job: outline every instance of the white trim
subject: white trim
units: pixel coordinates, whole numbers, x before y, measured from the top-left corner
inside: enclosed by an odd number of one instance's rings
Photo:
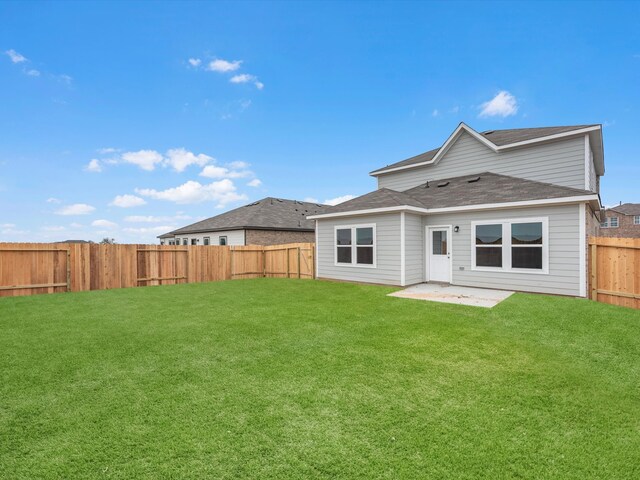
[[[512,202],[485,204],[437,208],[426,208],[414,207],[406,205],[390,207],[359,210],[324,214],[307,217],[309,219],[322,219],[340,217],[345,217],[383,213],[389,213],[401,211],[425,214],[447,213],[454,212],[484,210],[503,209],[525,207],[533,207],[543,205],[559,205],[591,201],[598,201],[598,210],[600,206],[599,196],[597,194],[568,197]]]
[[[586,235],[586,205],[583,203],[579,205],[579,274],[580,288],[579,292],[581,297],[586,297],[586,292],[587,288],[586,281],[587,264],[586,253],[586,244],[587,240]]]
[[[496,153],[518,147],[555,140],[567,137],[584,134],[588,134],[589,132],[601,130],[599,125],[546,136],[499,146],[495,144],[475,130],[463,123],[461,123],[448,138],[431,160],[402,166],[376,170],[370,172],[370,176],[376,176],[402,170],[414,168],[427,165],[436,164],[445,154],[463,130],[469,134]]]
[[[419,213],[427,213],[430,211],[424,208],[405,205],[400,205],[402,206],[387,207],[367,209],[333,213],[323,214],[311,216],[308,216],[307,219],[320,219],[349,216],[365,215],[381,213],[389,213],[405,211]]]
[[[403,211],[400,215],[400,285],[405,287],[406,283],[406,258],[405,235],[405,212]]]
[[[471,222],[471,271],[501,272],[531,274],[549,274],[549,217],[526,217],[524,218],[515,218],[474,221]],[[515,268],[512,267],[511,249],[512,245],[511,240],[511,225],[515,223],[542,223],[542,230],[543,240],[542,247],[542,270],[535,269]],[[476,267],[476,245],[475,230],[477,225],[490,225],[492,224],[498,224],[502,225],[502,267]]]
[[[319,227],[317,219],[315,222],[315,256],[314,260],[315,264],[315,279],[319,278],[319,273],[318,271],[319,263],[318,259],[319,255]]]
[[[375,223],[370,223],[368,224],[338,225],[334,226],[333,246],[334,250],[334,266],[339,267],[373,268],[373,269],[377,268],[377,248],[376,225]],[[360,264],[356,263],[357,259],[357,234],[355,230],[359,228],[373,228],[373,243],[372,247],[373,260],[373,264]],[[351,228],[351,263],[346,263],[338,262],[337,255],[337,251],[338,247],[337,242],[337,230],[346,230]],[[370,246],[364,246],[367,248]]]
[[[447,225],[429,225],[425,226],[426,247],[425,254],[425,281],[430,282],[430,268],[429,261],[432,249],[432,235],[429,234],[430,230],[441,230],[446,229],[448,232],[447,248],[448,252],[447,252],[449,260],[449,284],[453,283],[453,248],[452,224]]]
[[[591,191],[590,184],[590,154],[589,135],[585,133],[585,161],[584,178],[585,190]]]

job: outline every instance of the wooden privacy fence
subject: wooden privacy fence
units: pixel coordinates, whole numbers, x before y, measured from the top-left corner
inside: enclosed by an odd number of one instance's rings
[[[300,243],[270,246],[183,246],[72,244],[52,244],[0,243],[0,296],[15,296],[72,291],[80,291],[184,283],[191,283],[257,277],[314,278],[314,243]]]
[[[622,238],[590,237],[589,242],[589,290],[591,299],[606,303],[634,308],[640,308],[640,239]]]

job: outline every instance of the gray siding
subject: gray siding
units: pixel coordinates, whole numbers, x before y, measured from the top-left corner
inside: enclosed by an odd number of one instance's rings
[[[576,296],[580,296],[580,242],[585,240],[580,238],[578,205],[489,211],[483,212],[468,212],[453,214],[432,215],[424,217],[424,225],[443,225],[448,224],[460,227],[460,231],[453,234],[453,274],[452,283],[457,285],[492,288]],[[549,217],[549,274],[531,274],[515,272],[492,272],[471,270],[471,221],[496,220],[528,217]]]
[[[400,285],[400,213],[379,215],[361,216],[338,219],[321,219],[317,221],[317,277],[323,278],[394,285]],[[376,224],[376,268],[338,265],[335,264],[335,226],[355,226],[361,224]]]
[[[425,251],[424,244],[424,230],[422,216],[406,213],[405,216],[405,284],[410,285],[424,282],[424,267],[425,263],[424,258]]]
[[[388,188],[399,191],[403,191],[428,181],[490,171],[490,172],[581,189],[585,189],[585,141],[583,136],[550,143],[525,147],[500,153],[496,153],[465,132],[457,140],[437,165],[429,165],[378,176],[378,188]]]

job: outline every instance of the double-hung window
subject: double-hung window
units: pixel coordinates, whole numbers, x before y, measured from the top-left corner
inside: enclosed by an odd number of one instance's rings
[[[601,223],[601,228],[618,228],[619,226],[619,218],[617,217],[607,217],[604,222]]]
[[[640,215],[635,215],[633,218],[633,224],[636,225],[640,225]]]
[[[335,227],[335,261],[336,265],[364,266],[369,267],[375,267],[375,250],[376,246],[375,233],[375,224],[369,225],[362,225]]]
[[[204,237],[203,240],[203,245],[207,246],[210,245],[210,237]]]
[[[227,236],[220,236],[219,239],[219,245],[222,246],[226,246],[227,244]]]
[[[540,218],[501,220],[484,222],[472,222],[472,270],[504,271],[532,273],[548,273],[548,218]]]

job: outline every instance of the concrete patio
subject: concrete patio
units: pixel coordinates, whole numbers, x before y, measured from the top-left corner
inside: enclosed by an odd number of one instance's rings
[[[428,283],[423,283],[389,294],[390,296],[413,299],[465,305],[491,308],[498,304],[513,294],[515,292],[509,291],[488,289],[458,286],[454,286],[446,284]]]

